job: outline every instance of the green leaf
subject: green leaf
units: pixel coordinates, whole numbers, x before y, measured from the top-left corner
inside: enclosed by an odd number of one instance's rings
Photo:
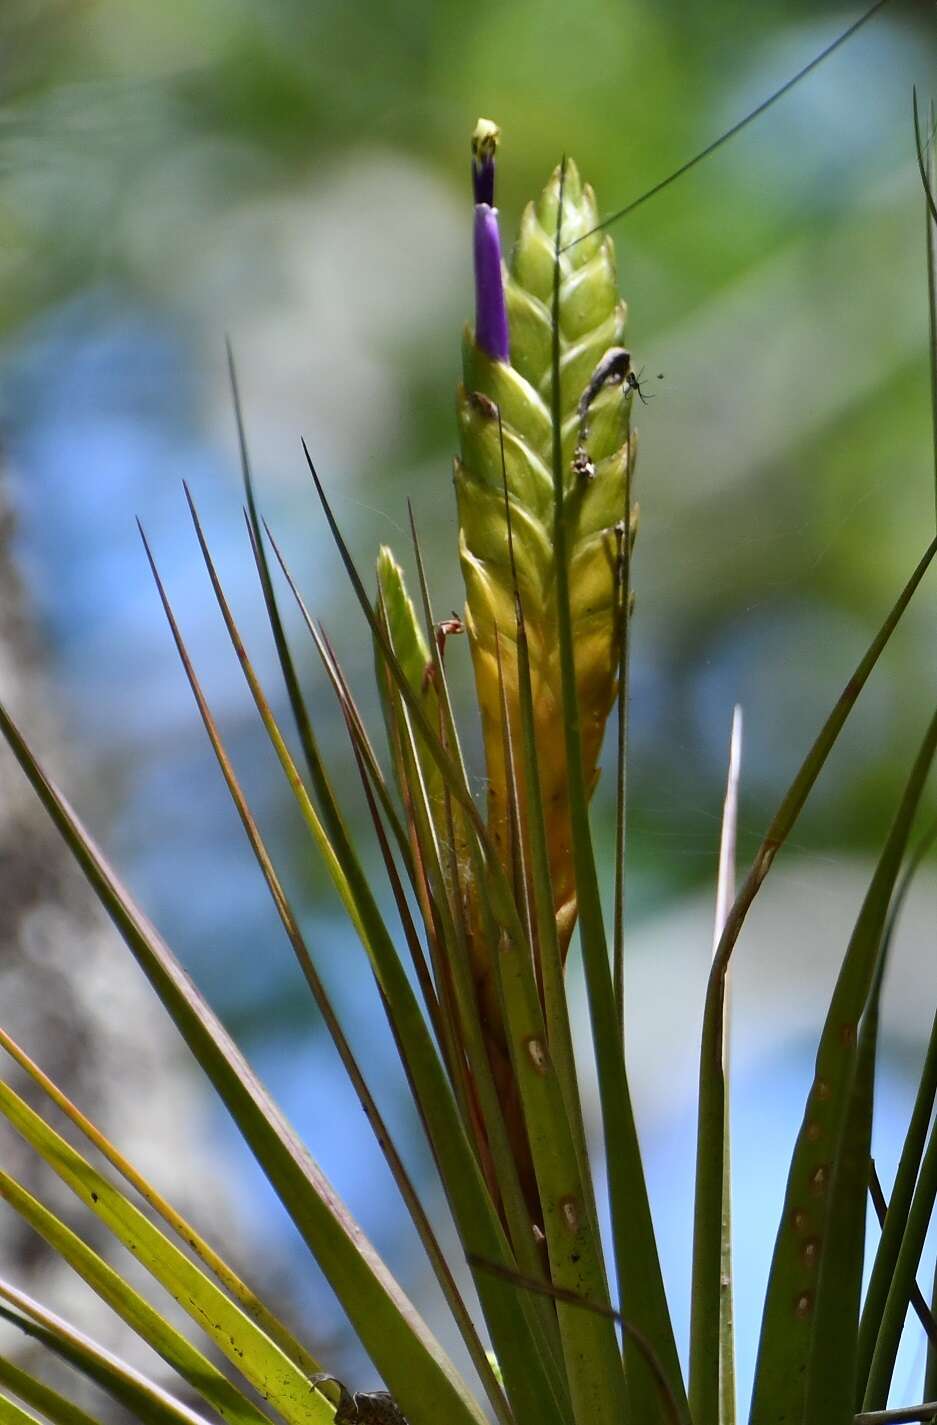
[[[718,1375],[715,1355],[707,1354],[704,1338],[715,1342],[720,1311],[726,1086],[723,1063],[726,980],[731,956],[748,912],[778,853],[791,831],[867,679],[934,558],[937,542],[936,538],[928,546],[890,612],[845,687],[787,791],[766,832],[749,871],[730,910],[713,961],[706,992],[701,1040],[695,1199],[692,1298],[698,1326],[695,1338],[698,1392],[695,1425],[714,1425],[718,1417]]]
[[[533,687],[525,613],[514,564],[514,541],[506,474],[503,470],[506,523],[515,611],[519,717],[526,816],[525,828],[529,850],[527,873],[532,887],[537,962],[542,986],[545,1024],[549,1054],[560,1084],[579,1168],[584,1197],[584,1207],[597,1234],[598,1222],[566,996],[563,960],[555,912],[534,715]]]
[[[613,981],[621,1036],[625,1034],[625,899],[629,698],[630,650],[630,630],[632,617],[631,560],[634,535],[632,495],[633,477],[632,445],[629,441],[625,473],[625,517],[618,538],[619,627],[617,718],[615,880],[613,942]]]
[[[916,1281],[912,1284],[910,1304],[913,1308],[927,1339],[928,1346],[937,1345],[937,1323],[921,1290]],[[878,1220],[880,1229],[883,1227],[888,1210],[888,1203],[878,1175],[874,1159],[870,1159],[869,1196]],[[857,1391],[863,1383],[857,1381]]]
[[[843,1147],[844,1135],[856,1074],[856,1033],[872,989],[889,906],[916,810],[937,746],[937,714],[927,730],[858,917],[837,980],[818,1049],[815,1075],[793,1156],[769,1281],[761,1334],[752,1407],[752,1425],[798,1425],[805,1417],[810,1363],[815,1331],[818,1281],[822,1286],[835,1233],[831,1224],[831,1191]],[[853,1407],[858,1323],[847,1317],[840,1326],[847,1335],[833,1366],[828,1358],[824,1368],[838,1370],[848,1383],[850,1413]],[[868,1178],[862,1189],[863,1211]]]
[[[554,498],[553,546],[572,842],[583,961],[598,1073],[621,1315],[644,1334],[660,1359],[671,1392],[685,1410],[685,1393],[653,1227],[619,1028],[588,811],[588,794],[583,773],[581,722],[573,641],[565,504],[560,355],[560,244],[565,176],[565,160],[560,180],[553,273],[551,413]],[[626,1341],[626,1371],[633,1418],[653,1420],[660,1411],[659,1394],[645,1358]]]
[[[883,940],[867,1009],[863,1018],[842,1135],[836,1151],[829,1196],[828,1225],[822,1251],[813,1312],[813,1334],[806,1380],[805,1425],[851,1425],[854,1409],[859,1314],[866,1229],[866,1204],[869,1175],[880,992],[887,948]]]
[[[391,681],[387,695],[393,700],[392,717],[401,741],[400,751],[415,774],[408,798],[420,851],[422,876],[432,892],[428,898],[418,878],[417,891],[445,962],[440,969],[451,977],[460,1009],[462,1036],[473,1068],[489,1145],[517,1260],[529,1270],[538,1265],[530,1223],[506,1133],[502,1111],[492,1079],[490,1066],[480,1035],[477,1010],[465,974],[464,949],[460,948],[456,918],[449,904],[440,852],[415,751],[416,739],[411,717],[423,718],[423,739],[435,758],[445,757],[436,731],[430,727],[420,699],[399,664],[391,642],[391,629],[370,607],[361,588],[359,596],[374,637],[376,657],[385,658]],[[552,1396],[568,1410],[568,1391],[562,1375],[555,1312],[551,1323],[548,1311],[532,1314],[528,1301],[521,1307],[535,1336],[544,1369],[550,1377]],[[341,676],[308,612],[280,548],[267,529],[268,537],[310,632],[326,662],[336,687],[344,688]],[[440,688],[446,687],[437,648],[433,646]],[[361,748],[364,732],[354,726],[355,747]],[[351,571],[354,567],[333,524],[340,547]],[[447,796],[453,796],[447,773],[444,777]]]
[[[552,1282],[562,1288],[593,1302],[607,1302],[608,1291],[599,1237],[589,1207],[589,1197],[580,1175],[580,1159],[574,1145],[560,1082],[551,1058],[532,963],[524,945],[511,942],[503,931],[496,958],[515,1074],[518,1081],[543,1210]],[[612,1323],[598,1315],[560,1302],[557,1308],[573,1407],[579,1425],[620,1422],[625,1414],[626,1400],[619,1348]],[[511,817],[516,838],[518,831],[516,782],[503,680],[500,684],[504,752]]]
[[[0,1382],[21,1400],[39,1410],[54,1425],[100,1425],[96,1419],[59,1393],[6,1358],[0,1355]]]
[[[937,1092],[937,1014],[935,1014],[913,1108],[901,1153],[887,1210],[867,1287],[860,1325],[857,1370],[856,1409],[861,1408],[869,1376],[873,1355],[909,1212]],[[902,878],[902,882],[895,895],[886,936],[887,940],[912,879],[937,833],[937,823],[919,844]]]
[[[922,1161],[919,1175],[907,1214],[882,1316],[863,1400],[863,1410],[882,1410],[887,1403],[900,1340],[937,1194],[937,1125],[934,1126]]]
[[[458,915],[463,903],[458,858],[465,848],[451,845],[447,876],[443,868],[440,845],[449,845],[448,822],[451,818],[451,804],[441,775],[419,734],[412,736],[402,724],[403,715],[393,677],[383,660],[380,647],[374,643],[375,668],[394,771],[419,866],[414,888],[425,924],[435,980],[435,1004],[438,1015],[437,1037],[464,1121],[473,1134],[480,1159],[484,1150],[469,1108],[471,1094],[460,1034],[458,996],[465,982],[466,946],[456,944],[453,915]],[[441,661],[435,652],[432,659],[404,584],[403,573],[387,546],[381,548],[377,559],[378,614],[403,673],[431,723],[439,727],[441,708],[435,678],[426,677]],[[467,1041],[472,1029],[470,1022],[464,1022],[463,1033]],[[467,1053],[472,1059],[472,1045],[466,1042]]]
[[[198,538],[222,615],[259,712],[305,820],[368,956],[405,1061],[411,1083],[420,1090],[439,1063],[410,985],[347,837],[341,827],[341,862],[314,809],[246,653],[216,573],[191,497],[187,492]],[[406,1204],[441,1285],[472,1354],[479,1358],[483,1352],[429,1221],[337,1019],[296,920],[236,778],[186,650],[148,545],[147,551],[170,628],[212,746],[293,949]],[[433,1110],[422,1096],[418,1101],[426,1122],[432,1122]],[[431,1087],[446,1083],[439,1071]],[[443,1112],[451,1100],[443,1100]]]
[[[421,769],[416,756],[416,741],[411,712],[396,687],[392,690],[393,715],[401,734],[405,759],[414,776],[411,794],[415,828],[438,915],[443,953],[448,956],[464,1046],[473,1069],[482,1113],[489,1137],[492,1159],[517,1259],[527,1270],[536,1261],[537,1250],[530,1227],[530,1216],[526,1207],[484,1041],[468,965],[463,919],[450,905],[440,853]],[[521,1309],[559,1409],[566,1416],[570,1408],[567,1382],[559,1354],[559,1338],[554,1319],[551,1323],[548,1313],[538,1309],[543,1303],[524,1301]],[[489,1263],[498,1259],[468,1252],[477,1279],[476,1258]],[[472,871],[480,880],[483,874],[479,858]],[[459,886],[454,884],[455,904],[461,901]],[[504,1372],[503,1351],[498,1363]],[[503,1257],[500,1266],[513,1265]],[[482,1282],[492,1274],[484,1272]],[[484,914],[484,899],[479,903]]]
[[[438,1425],[438,1409],[445,1409],[452,1421],[479,1425],[480,1414],[439,1345],[261,1085],[234,1044],[161,938],[135,905],[70,806],[48,777],[6,709],[0,704],[0,729],[91,885],[173,1019],[181,1035],[208,1076],[349,1315],[363,1345],[413,1425]]]
[[[484,852],[485,890],[484,904],[504,930],[520,944],[524,943],[524,934],[518,918],[511,888],[489,842],[484,826],[465,783],[461,770],[429,724],[403,673],[377,617],[371,607],[362,583],[327,500],[307,447],[304,442],[304,453],[329,525],[364,615],[393,675],[397,686],[416,725],[423,735],[454,799],[466,809]],[[474,1256],[498,1263],[499,1259],[491,1253],[473,1252]],[[541,1402],[548,1397],[542,1390],[538,1396]],[[504,1370],[503,1353],[499,1352],[499,1360]]]
[[[937,1346],[929,1341],[927,1351],[925,1371],[924,1394],[926,1399],[934,1399],[937,1394]],[[936,1319],[935,1314],[937,1310],[937,1265],[935,1265],[934,1276],[930,1301],[931,1318]]]
[[[204,1263],[243,1309],[307,1376],[320,1373],[323,1367],[207,1242],[190,1222],[177,1211],[133,1166],[4,1030],[0,1029],[0,1044],[53,1102],[136,1190],[182,1241],[186,1243]]]
[[[729,1122],[730,1094],[730,1043],[726,1034],[723,1049],[723,1066],[726,1086],[725,1101],[726,1124],[723,1145],[723,1186],[721,1224],[720,1304],[718,1357],[719,1377],[719,1425],[734,1425],[737,1412],[735,1358],[732,1235],[731,1228],[731,1160]],[[720,840],[713,953],[716,953],[729,908],[735,895],[738,800],[742,742],[742,710],[737,704],[733,713],[726,789]],[[691,1308],[691,1364],[694,1357],[693,1344],[696,1340],[696,1326]],[[692,1378],[689,1397],[693,1397]]]
[[[731,1223],[731,1171],[729,1125],[729,1043],[727,1033],[723,1040],[720,1067],[723,1080],[723,1133],[720,1145],[721,1167],[719,1214],[719,1310],[715,1314],[712,1300],[695,1291],[691,1292],[689,1401],[695,1418],[717,1409],[719,1425],[734,1421],[736,1410],[733,1310]],[[736,842],[742,725],[741,708],[734,707],[727,779],[720,840],[713,952],[715,958],[735,894],[736,872]],[[704,1265],[696,1254],[715,1246],[715,1223],[710,1219],[705,1233],[697,1231],[694,1238],[694,1284]]]
[[[0,1171],[0,1195],[91,1287],[104,1301],[227,1421],[245,1425],[269,1425],[269,1418],[262,1412],[126,1281],[57,1217],[6,1173]]]
[[[653,1349],[642,1334],[622,1317],[621,1313],[604,1303],[591,1301],[572,1291],[566,1290],[550,1282],[534,1278],[529,1278],[507,1269],[495,1268],[489,1263],[478,1263],[494,1274],[514,1282],[525,1291],[542,1295],[617,1322],[625,1336],[630,1337],[646,1361],[657,1387],[663,1418],[671,1425],[679,1425],[683,1417],[679,1404],[670,1391],[665,1375]]]
[[[169,1293],[238,1370],[290,1425],[306,1425],[310,1420],[331,1421],[335,1408],[319,1392],[311,1391],[308,1377],[178,1248],[108,1180],[35,1113],[8,1085],[0,1080],[0,1112],[70,1188]]]
[[[332,828],[334,847],[320,823],[248,659],[216,573],[190,496],[194,525],[218,602],[251,692],[300,809],[370,960],[437,1162],[450,1205],[466,1249],[501,1261],[508,1245],[470,1145],[442,1065],[398,953],[377,906],[367,878],[337,810]],[[522,1336],[507,1294],[501,1286],[486,1280],[478,1286],[502,1371],[518,1415],[523,1408],[543,1414],[547,1388],[536,1389],[543,1362],[533,1343]],[[211,721],[163,591],[165,610],[207,729]],[[297,927],[290,937],[295,950],[302,944]],[[309,979],[307,954],[300,959]],[[212,739],[217,753],[221,750],[216,737]],[[441,1253],[430,1258],[442,1263]]]
[[[0,1392],[0,1425],[42,1425],[37,1416],[23,1409]]]
[[[425,714],[431,725],[438,726],[440,714],[439,695],[433,673],[436,661],[432,656],[404,582],[402,569],[388,546],[381,546],[376,565],[380,611],[387,624],[388,636],[410,686],[423,703]],[[433,759],[418,737],[417,747],[421,770],[438,835],[444,835],[444,789],[442,777]],[[380,648],[375,647],[375,671],[390,743],[393,748],[397,734],[391,694],[393,680],[382,658]],[[405,797],[409,788],[400,765],[396,769],[401,793]]]
[[[436,764],[442,773],[450,793],[463,809],[485,848],[487,859],[492,859],[484,822],[467,785],[462,771],[448,750],[441,745],[437,729],[431,725],[398,660],[377,615],[372,607],[358,571],[334,515],[305,440],[302,444],[303,453],[328,525],[360,608],[397,687]],[[506,885],[498,887],[499,892],[510,890]]]
[[[76,1328],[0,1278],[0,1298],[12,1304],[16,1311],[0,1305],[0,1317],[68,1363],[126,1407],[134,1418],[146,1425],[206,1425],[206,1419],[138,1371],[98,1345]]]
[[[313,621],[279,549],[265,522],[264,531],[274,551],[335,694],[348,731],[369,805],[376,798],[394,836],[400,856],[415,896],[422,909],[424,902],[420,878],[416,875],[410,843],[384,778],[358,708],[325,633]],[[379,816],[372,815],[387,869],[425,1003],[439,1041],[443,1039],[439,1004],[396,869]],[[257,559],[256,544],[251,530],[251,537]],[[307,753],[307,760],[315,760],[311,753]]]

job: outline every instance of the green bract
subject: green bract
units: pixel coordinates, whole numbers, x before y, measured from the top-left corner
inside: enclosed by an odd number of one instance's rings
[[[460,552],[467,593],[466,614],[485,742],[491,836],[507,860],[509,814],[498,678],[504,679],[514,741],[520,741],[513,579],[505,496],[506,485],[518,591],[526,618],[536,735],[553,891],[562,946],[567,947],[575,916],[576,897],[572,866],[557,617],[557,585],[553,538],[554,498],[552,466],[552,290],[560,185],[557,168],[538,201],[526,207],[505,284],[511,343],[511,365],[490,359],[467,330],[463,345],[464,378],[457,400],[461,454],[454,467],[460,526]],[[624,341],[626,308],[617,291],[613,243],[605,233],[592,232],[599,219],[593,192],[569,162],[565,176],[560,265],[560,357],[565,513],[569,542],[571,604],[582,727],[582,762],[588,786],[593,788],[605,723],[615,695],[622,616],[621,545],[629,515],[629,479],[635,461],[629,423],[632,389],[621,384],[604,386],[581,416],[580,404],[601,358]]]

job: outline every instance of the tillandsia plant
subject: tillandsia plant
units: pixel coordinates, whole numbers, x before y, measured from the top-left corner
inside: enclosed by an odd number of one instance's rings
[[[339,1020],[212,716],[148,545],[159,594],[212,748],[289,941],[418,1233],[475,1373],[469,1386],[357,1226],[171,952],[134,903],[4,708],[0,728],[66,842],[276,1191],[386,1385],[385,1393],[355,1394],[327,1368],[2,1028],[2,1049],[108,1166],[98,1167],[4,1080],[0,1114],[180,1305],[224,1370],[55,1213],[0,1169],[0,1194],[163,1359],[182,1384],[175,1392],[140,1375],[10,1282],[0,1279],[1,1314],[150,1425],[195,1425],[202,1419],[414,1425],[735,1425],[724,1018],[729,961],[746,914],[883,650],[937,551],[931,541],[817,736],[735,894],[733,860],[741,722],[734,729],[718,883],[716,940],[701,1042],[689,1370],[684,1378],[665,1293],[626,1072],[623,1010],[625,771],[635,438],[630,417],[641,387],[627,349],[611,239],[573,162],[564,159],[524,214],[509,268],[502,261],[495,193],[496,125],[480,120],[472,139],[476,321],[465,333],[455,482],[466,599],[464,619],[435,620],[414,525],[416,601],[391,550],[379,552],[376,593],[358,573],[307,450],[308,466],[373,644],[387,737],[387,759],[376,751],[331,642],[311,613],[254,499],[233,363],[230,367],[246,486],[248,537],[293,713],[302,767],[277,721],[232,616],[192,498],[186,491],[205,566],[250,693],[312,840],[363,947],[457,1231],[461,1258],[448,1260]],[[925,731],[841,965],[793,1158],[764,1308],[751,1418],[758,1425],[883,1425],[900,1334],[913,1307],[930,1341],[924,1399],[901,1419],[937,1416],[937,1325],[914,1280],[937,1191],[937,1130],[927,1133],[937,1088],[937,1020],[889,1204],[869,1163],[878,997],[895,917],[928,837],[907,852],[937,741],[937,716]],[[343,715],[397,913],[393,927],[383,916],[325,766],[280,612],[277,564]],[[600,1214],[587,1147],[563,972],[576,926],[585,974],[607,1167],[607,1203]],[[474,800],[448,691],[444,643],[464,626],[471,650],[486,760],[487,807]],[[607,933],[589,812],[605,725],[617,701],[617,831],[612,934]],[[12,1360],[0,1358],[0,1422],[94,1425],[93,1417]],[[865,1215],[869,1189],[884,1221],[864,1296]],[[918,135],[932,255],[937,227],[931,168]],[[612,1249],[607,1259],[598,1223],[607,1209]]]

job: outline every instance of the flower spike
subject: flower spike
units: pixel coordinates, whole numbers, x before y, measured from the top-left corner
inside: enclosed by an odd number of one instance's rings
[[[491,833],[509,865],[508,793],[501,720],[498,643],[515,747],[521,745],[516,658],[515,573],[529,640],[536,741],[558,933],[562,951],[567,949],[577,914],[564,742],[565,728],[558,662],[552,459],[552,294],[561,176],[556,170],[537,201],[526,206],[509,266],[502,274],[499,248],[492,264],[493,282],[478,284],[479,315],[475,330],[465,333],[463,382],[457,396],[462,451],[454,473],[461,528],[460,550],[467,595],[465,624],[472,652],[483,725]],[[577,686],[581,709],[583,768],[588,788],[594,787],[605,722],[615,698],[623,620],[618,584],[620,530],[630,528],[635,442],[629,426],[636,382],[625,340],[626,308],[619,296],[611,238],[592,231],[599,217],[595,197],[570,159],[564,170],[562,237],[568,248],[561,254],[560,359],[564,490]],[[493,190],[495,125],[480,120],[472,139],[476,197]],[[487,316],[493,292],[508,317],[503,344],[494,342]],[[476,223],[495,219],[496,210],[481,201],[476,208]],[[505,484],[511,516],[514,560],[509,559]],[[520,796],[523,821],[525,791],[521,777]]]

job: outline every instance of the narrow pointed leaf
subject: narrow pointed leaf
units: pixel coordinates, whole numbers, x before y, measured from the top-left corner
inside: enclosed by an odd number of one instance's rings
[[[133,1166],[4,1030],[0,1029],[0,1044],[43,1091],[180,1238],[192,1249],[245,1311],[307,1376],[322,1372],[322,1366],[198,1232],[192,1223],[180,1214]]]
[[[543,1210],[552,1281],[558,1286],[592,1301],[605,1302],[609,1297],[600,1243],[590,1212],[559,1080],[552,1062],[532,968],[521,946],[510,942],[504,934],[498,947],[497,962],[515,1072],[519,1084]],[[597,1315],[560,1302],[558,1313],[572,1401],[578,1425],[620,1424],[626,1405],[620,1354],[613,1326]],[[517,828],[517,799],[506,700],[501,682],[502,727],[510,819]]]
[[[660,1265],[620,1035],[588,811],[572,621],[561,384],[560,338],[561,324],[561,258],[565,161],[559,179],[554,251],[552,261],[551,404],[553,495],[553,556],[555,563],[557,620],[571,836],[582,951],[598,1075],[607,1164],[612,1227],[622,1315],[645,1335],[659,1358],[673,1396],[685,1410],[685,1392]],[[631,1407],[636,1419],[653,1419],[660,1407],[656,1385],[643,1357],[626,1341],[626,1369]]]
[[[383,546],[379,551],[376,568],[380,608],[387,625],[388,636],[410,685],[423,704],[426,717],[433,726],[439,726],[439,695],[433,671],[435,664],[404,582],[403,571],[389,548]],[[444,834],[443,781],[439,770],[430,754],[417,737],[417,747],[422,773],[438,834]],[[393,679],[382,660],[380,648],[375,648],[376,677],[390,740],[393,746],[396,733],[391,695]],[[401,793],[406,794],[407,787],[402,768],[398,766],[396,770]]]
[[[382,661],[381,649],[375,644],[375,668],[394,771],[413,846],[413,858],[420,871],[415,888],[427,931],[440,1022],[439,1041],[464,1120],[470,1124],[480,1158],[483,1150],[471,1116],[463,1038],[459,1031],[456,976],[465,951],[456,946],[451,913],[460,903],[452,883],[458,876],[457,868],[446,878],[443,872],[440,844],[446,842],[447,796],[441,774],[418,735],[410,738],[404,726],[393,676]],[[426,676],[434,667],[404,583],[402,570],[386,546],[377,555],[378,615],[415,696],[419,698],[429,721],[439,727],[440,707],[435,680]],[[441,874],[434,883],[433,872],[437,867]]]
[[[727,917],[713,961],[706,992],[700,1050],[695,1212],[698,1239],[694,1243],[694,1309],[711,1321],[718,1319],[721,1285],[721,1236],[725,1127],[725,1079],[723,1063],[726,982],[731,957],[748,912],[779,851],[789,835],[863,687],[937,553],[937,539],[932,540],[884,622],[850,678],[799,769],[772,820]],[[694,1425],[716,1425],[719,1398],[710,1381],[704,1416]]]
[[[0,1299],[14,1305],[15,1311],[0,1305],[0,1317],[65,1361],[128,1409],[133,1417],[147,1425],[206,1425],[205,1418],[144,1375],[93,1341],[82,1332],[4,1280],[0,1279]]]
[[[881,944],[879,962],[863,1018],[841,1140],[837,1150],[829,1192],[828,1228],[821,1255],[815,1298],[812,1303],[813,1335],[806,1379],[805,1425],[851,1425],[854,1409],[859,1313],[866,1229],[866,1200],[869,1174],[880,991],[887,947]]]
[[[906,1219],[876,1342],[863,1401],[863,1410],[878,1410],[886,1407],[900,1341],[937,1195],[937,1124],[932,1130]]]
[[[372,636],[414,721],[415,727],[424,739],[433,759],[443,775],[450,793],[464,809],[489,855],[490,849],[484,823],[460,769],[449,752],[442,746],[437,729],[432,726],[399,661],[388,640],[387,634],[371,604],[357,568],[342,534],[307,446],[304,440],[301,447],[329,528],[361,610],[370,628]]]
[[[42,1425],[39,1417],[24,1409],[0,1392],[0,1425]]]
[[[817,1052],[816,1071],[793,1156],[768,1285],[752,1405],[752,1425],[791,1425],[804,1419],[809,1364],[814,1340],[817,1282],[823,1282],[831,1230],[831,1193],[856,1075],[856,1035],[871,992],[890,903],[916,810],[937,746],[937,714],[927,730],[858,917],[838,977]],[[853,1354],[850,1390],[855,1390]]]
[[[0,1355],[0,1383],[26,1404],[33,1406],[54,1425],[101,1425],[95,1418],[62,1395],[6,1358]]]
[[[722,1219],[720,1338],[720,1425],[734,1425],[737,1411],[735,1353],[731,1183],[732,1178],[730,1117],[730,1042],[728,1032],[724,1038],[723,1062],[726,1079],[726,1123],[723,1155],[724,1159]],[[725,814],[720,849],[720,869],[717,900],[717,914],[713,951],[715,955],[729,908],[735,895],[736,881],[736,853],[739,785],[742,744],[742,711],[738,705],[734,708]]]
[[[474,1068],[482,1110],[491,1140],[493,1156],[517,1258],[526,1265],[536,1254],[529,1218],[524,1202],[481,1032],[464,947],[460,940],[460,926],[452,914],[447,895],[442,864],[422,775],[416,756],[416,743],[411,711],[396,687],[394,714],[405,740],[403,748],[415,775],[414,804],[417,831],[423,847],[431,886],[443,929],[443,944],[451,946],[453,979],[465,1044]],[[540,1313],[525,1303],[522,1315],[530,1330],[532,1345],[548,1383],[555,1409],[566,1417],[569,1410],[568,1386],[560,1363],[554,1355],[558,1339],[555,1329],[550,1330]],[[467,1251],[470,1264],[477,1259],[509,1268],[515,1265],[503,1252],[500,1258]],[[492,1274],[484,1271],[481,1276],[482,1283]]]
[[[618,661],[615,877],[613,943],[613,980],[621,1036],[625,1033],[625,913],[627,804],[627,775],[629,720],[630,629],[632,616],[631,574],[632,530],[632,438],[628,445],[625,473],[625,515],[618,536],[619,638]]]
[[[937,1345],[937,1323],[916,1280],[912,1284],[910,1301],[930,1345]],[[869,1194],[881,1229],[884,1225],[888,1210],[888,1203],[880,1182],[873,1159],[870,1164]]]
[[[303,815],[371,962],[433,1149],[456,1223],[466,1247],[499,1261],[508,1246],[467,1137],[445,1072],[399,955],[378,908],[361,863],[339,819],[332,828],[336,844],[331,844],[310,800],[250,664],[222,590],[190,498],[197,535],[220,608],[257,708]],[[542,1409],[546,1393],[535,1394],[541,1362],[530,1342],[525,1353],[515,1314],[509,1311],[509,1294],[487,1280],[478,1286],[495,1344],[510,1331],[514,1350],[503,1350],[504,1370],[512,1375],[507,1387],[519,1419],[529,1410]],[[205,710],[189,660],[184,657],[187,674],[205,719]],[[170,620],[180,653],[184,654],[174,621]],[[170,612],[163,592],[164,607]]]
[[[506,473],[502,468],[507,535],[515,609],[518,688],[518,718],[521,740],[526,837],[529,848],[529,865],[527,869],[531,885],[536,934],[537,961],[542,989],[548,1050],[558,1078],[573,1139],[584,1196],[584,1207],[597,1234],[598,1221],[566,995],[562,950],[556,920],[543,800],[533,701],[533,687],[525,613],[514,561],[514,540]]]
[[[915,1099],[901,1152],[888,1207],[875,1255],[863,1306],[860,1328],[857,1367],[857,1408],[861,1407],[867,1386],[872,1359],[910,1208],[937,1093],[937,1012],[935,1014]],[[936,824],[919,844],[896,892],[886,934],[888,938],[913,877],[937,833]]]
[[[691,1412],[695,1418],[733,1418],[735,1408],[733,1374],[730,1174],[728,1036],[723,1039],[720,1070],[724,1087],[723,1128],[721,1143],[712,1145],[714,1154],[718,1147],[722,1165],[718,1196],[710,1198],[698,1191],[695,1206],[693,1269],[691,1299],[689,1396]],[[735,893],[735,855],[741,723],[740,710],[737,706],[733,718],[727,785],[720,844],[713,954],[718,954],[718,947]],[[719,1308],[717,1313],[704,1288],[712,1274],[717,1244],[719,1257]]]
[[[260,1084],[234,1044],[171,953],[121,885],[70,806],[48,777],[6,710],[0,704],[0,728],[82,870],[235,1121],[349,1315],[362,1342],[413,1425],[437,1425],[438,1418],[424,1403],[430,1401],[450,1412],[451,1421],[478,1424],[481,1416],[439,1345]]]
[[[0,1195],[89,1285],[114,1311],[176,1371],[223,1419],[236,1425],[269,1425],[269,1419],[196,1348],[112,1268],[57,1217],[6,1173],[0,1172]]]
[[[34,1112],[8,1085],[0,1080],[0,1112],[68,1186],[171,1295],[237,1369],[291,1425],[306,1425],[310,1420],[331,1421],[335,1409],[319,1392],[310,1390],[308,1377],[175,1245],[109,1181]]]
[[[190,660],[148,545],[147,551],[170,628],[204,724],[226,782],[293,949],[412,1218],[447,1299],[452,1303],[457,1323],[468,1329],[471,1324],[426,1214],[334,1012],[295,917],[236,778]],[[249,661],[225,599],[190,499],[200,543],[226,625],[263,721],[307,823],[351,919],[374,966],[376,978],[396,1032],[400,1018],[393,1012],[402,999],[418,1044],[438,1064],[415,998],[370,893],[361,906],[313,807]],[[475,1355],[482,1350],[473,1331],[468,1330],[467,1344]],[[379,935],[379,948],[390,953],[374,953],[373,934]],[[408,1056],[405,1065],[412,1071],[414,1060]]]
[[[926,1400],[933,1400],[937,1395],[937,1345],[929,1342],[927,1351],[925,1371],[924,1394]],[[931,1289],[930,1308],[932,1317],[937,1320],[937,1264],[935,1264],[933,1284]]]
[[[393,683],[393,696],[399,703],[393,714],[411,764],[417,770],[411,798],[415,835],[420,842],[423,872],[434,888],[432,899],[426,903],[426,915],[438,921],[438,936],[443,953],[448,945],[452,958],[453,986],[459,999],[463,1036],[476,1076],[476,1084],[517,1260],[529,1270],[536,1266],[536,1250],[499,1103],[480,1036],[477,1012],[463,974],[464,965],[457,950],[457,932],[446,897],[440,853],[426,803],[426,796],[415,755],[415,733],[411,718],[424,712],[418,699],[411,706],[406,695],[415,696],[390,642],[390,631],[365,603],[378,657],[385,658]],[[328,664],[330,656],[300,594],[280,548],[267,529],[272,546],[313,639]],[[425,720],[421,732],[439,767],[445,755],[436,731]],[[544,1356],[544,1367],[554,1380],[553,1390],[559,1400],[566,1397],[565,1383],[556,1378],[549,1341]],[[555,1318],[551,1328],[547,1319],[548,1336],[556,1337]],[[446,775],[448,795],[454,795]],[[531,1326],[541,1339],[536,1321]],[[336,668],[334,682],[342,682]]]
[[[236,368],[232,348],[228,341],[227,352],[230,385],[235,416],[243,481],[247,506],[246,512],[253,550],[267,613],[296,728],[311,775],[316,778],[320,765],[319,751],[275,595],[261,530]]]

